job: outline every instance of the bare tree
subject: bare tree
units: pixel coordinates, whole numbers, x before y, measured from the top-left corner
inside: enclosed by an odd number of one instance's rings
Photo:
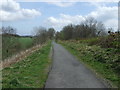
[[[89,31],[89,37],[95,37],[96,36],[97,28],[96,30],[97,23],[97,19],[96,21],[93,17],[89,17],[82,23],[86,28],[87,30],[85,31]]]
[[[35,38],[35,42],[36,44],[40,43],[41,44],[45,42],[46,42],[47,38],[48,39],[47,35],[48,37],[46,28],[42,27],[36,27],[35,29],[36,33]]]
[[[104,36],[108,33],[105,31],[106,29],[103,23],[102,22],[98,22],[96,27],[97,31],[97,36]]]
[[[2,27],[2,34],[16,34],[16,29],[10,26],[6,27]]]

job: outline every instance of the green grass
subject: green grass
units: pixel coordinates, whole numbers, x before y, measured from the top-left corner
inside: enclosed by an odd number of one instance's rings
[[[119,74],[114,71],[116,70],[113,70],[110,66],[111,64],[109,62],[111,61],[108,61],[114,59],[115,60],[114,54],[110,55],[110,57],[107,57],[107,55],[105,55],[105,50],[101,48],[98,46],[88,46],[87,44],[83,43],[78,43],[75,41],[76,42],[64,41],[59,41],[60,45],[61,44],[67,49],[81,61],[87,66],[92,69],[92,70],[96,72],[102,77],[106,78],[106,80],[109,80],[111,82],[112,86],[112,87],[116,87],[116,86],[120,85],[120,79],[118,78]],[[109,63],[106,63],[104,62],[104,59],[105,59],[107,60],[105,61]],[[103,60],[103,62],[101,61],[99,60]],[[102,56],[103,58],[101,58]]]
[[[33,40],[32,38],[28,37],[21,37],[20,39],[19,37],[19,41],[20,43],[22,48],[25,49],[31,46],[32,46]]]
[[[20,51],[21,47],[19,42],[18,37],[10,36],[3,36],[2,39],[2,58],[3,60],[9,57],[10,57],[16,53]]]
[[[51,47],[51,43],[50,42],[45,46],[44,46],[40,49],[29,56],[23,60],[13,65],[2,70],[2,74],[3,76],[2,75],[3,82],[2,80],[3,88],[43,88],[46,80],[47,79],[48,69],[49,66],[51,61],[49,57],[50,47]]]
[[[25,50],[33,46],[34,45],[33,42],[33,38],[27,37],[22,37],[8,36],[3,36],[2,39],[2,58],[3,60],[7,58],[13,56],[11,55],[16,55],[14,54],[21,52],[19,51]]]

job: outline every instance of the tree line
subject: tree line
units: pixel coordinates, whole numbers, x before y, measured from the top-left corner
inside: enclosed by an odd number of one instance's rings
[[[49,39],[53,39],[55,32],[54,28],[51,28],[47,29],[44,27],[37,27],[33,29],[35,30],[34,31],[35,35],[33,36],[25,36],[28,37],[32,37],[34,40],[34,44],[41,44],[45,42]],[[17,29],[13,27],[10,26],[6,27],[3,26],[1,29],[3,38],[5,37],[3,36],[13,36],[20,37],[20,35],[17,35]],[[21,37],[22,37],[22,36],[21,35]],[[24,36],[23,35],[23,37],[24,37]],[[3,41],[4,41],[4,40],[3,39]]]
[[[55,31],[53,28],[45,29],[47,28],[42,27],[38,27],[34,29],[35,35],[33,36],[21,36],[17,34],[17,29],[13,27],[9,26],[7,27],[2,27],[0,30],[1,31],[2,31],[0,34],[1,36],[2,34],[2,60],[3,60],[21,51],[22,50],[28,49],[29,48],[37,44],[42,44],[51,39],[53,39]],[[24,48],[22,43],[20,41],[21,39],[19,38],[31,38],[32,42]],[[22,39],[23,41],[24,44],[24,39]]]
[[[40,43],[41,44],[45,42],[49,39],[54,39],[54,37],[57,41],[58,39],[65,40],[75,39],[78,40],[76,39],[87,38],[96,37],[100,36],[104,36],[108,34],[108,33],[104,24],[103,23],[98,21],[92,17],[88,17],[90,18],[87,18],[79,24],[77,25],[70,24],[66,26],[63,27],[61,31],[58,32],[58,30],[56,33],[54,28],[50,28],[46,29],[45,27],[35,27],[34,30],[35,35],[31,37],[34,37],[34,43],[36,44]],[[7,27],[2,27],[2,34],[11,34],[15,35],[16,33],[16,29],[9,26]],[[112,31],[112,28],[107,29],[110,31]]]
[[[47,29],[44,27],[36,27],[34,31],[35,31],[35,33],[34,40],[35,44],[42,44],[48,40],[52,40],[54,38],[55,32],[54,28],[51,28]]]
[[[103,23],[102,22],[98,22],[97,20],[92,17],[88,17],[90,18],[86,18],[86,20],[81,22],[80,24],[76,25],[70,24],[66,26],[64,26],[62,30],[60,32],[56,32],[56,40],[61,39],[62,40],[77,39],[84,38],[88,38],[100,36],[104,36],[107,35],[106,29]]]

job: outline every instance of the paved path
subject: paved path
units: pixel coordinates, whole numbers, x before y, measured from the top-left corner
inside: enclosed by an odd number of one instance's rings
[[[97,78],[95,74],[90,70],[87,68],[81,63],[72,55],[64,48],[60,45],[55,43],[54,41],[53,44],[53,48],[54,52],[53,57],[53,62],[52,69],[49,74],[48,79],[46,83],[45,88],[106,88],[106,87],[101,80]]]

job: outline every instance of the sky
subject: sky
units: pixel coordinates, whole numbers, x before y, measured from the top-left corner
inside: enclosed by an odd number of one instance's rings
[[[30,35],[34,34],[34,28],[36,27],[40,27],[40,26],[48,28],[52,27],[55,28],[56,31],[60,31],[66,25],[71,24],[75,24],[75,25],[79,24],[87,18],[90,17],[94,17],[96,20],[101,21],[105,24],[106,28],[110,28],[111,27],[115,29],[113,30],[117,30],[118,26],[118,1],[116,0],[114,0],[114,3],[112,0],[109,2],[104,1],[106,0],[99,1],[101,0],[95,0],[99,2],[91,2],[90,0],[86,1],[70,0],[69,2],[64,0],[53,1],[51,2],[50,0],[42,1],[27,1],[23,0],[23,2],[21,2],[13,0],[2,0],[4,1],[0,2],[0,27],[5,26],[9,26],[13,27],[17,29],[17,34],[22,35]]]

